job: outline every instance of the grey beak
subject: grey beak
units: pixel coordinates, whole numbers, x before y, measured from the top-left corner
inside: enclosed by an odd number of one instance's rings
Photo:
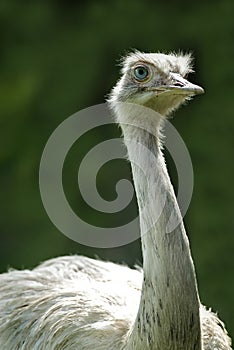
[[[204,89],[201,87],[197,85],[191,83],[187,80],[183,78],[180,74],[175,73],[171,73],[172,80],[172,84],[165,86],[165,90],[173,91],[175,93],[187,95],[195,95],[204,93]]]

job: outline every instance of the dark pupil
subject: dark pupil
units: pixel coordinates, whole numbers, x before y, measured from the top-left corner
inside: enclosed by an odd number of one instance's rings
[[[147,70],[143,67],[138,67],[137,69],[136,67],[135,74],[136,78],[141,79],[142,79],[146,78],[148,74]]]
[[[144,75],[145,73],[146,72],[142,69],[139,69],[138,72],[139,75]]]

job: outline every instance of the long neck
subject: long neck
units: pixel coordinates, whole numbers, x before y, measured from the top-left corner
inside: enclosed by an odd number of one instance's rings
[[[161,120],[144,120],[144,127],[149,124],[154,136],[136,125],[121,125],[123,130],[124,138],[132,168],[133,178],[139,207],[143,260],[143,267],[144,275],[141,298],[137,317],[133,326],[128,335],[126,349],[179,350],[201,350],[201,334],[199,310],[200,304],[197,289],[196,279],[188,241],[173,189],[170,181],[161,150],[159,137]],[[171,232],[169,223],[174,220],[177,224]]]

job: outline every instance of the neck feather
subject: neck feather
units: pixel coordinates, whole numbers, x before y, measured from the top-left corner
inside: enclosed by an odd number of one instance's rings
[[[141,298],[137,317],[128,335],[126,349],[183,350],[201,350],[201,333],[199,309],[200,305],[194,268],[187,237],[172,185],[170,181],[161,149],[160,134],[160,129],[163,121],[162,117],[147,109],[139,111],[139,106],[123,104],[116,109],[117,118],[121,125],[132,168],[133,177],[139,209],[143,258],[143,267],[144,275]],[[177,221],[178,225],[172,231],[168,231],[169,223],[172,218]]]

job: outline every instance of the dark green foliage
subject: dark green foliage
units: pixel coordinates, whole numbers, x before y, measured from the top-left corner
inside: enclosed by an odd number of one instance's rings
[[[234,336],[234,301],[233,255],[234,235],[234,187],[233,183],[234,115],[234,68],[234,25],[233,18],[234,4],[233,0],[200,1],[192,2],[123,0],[117,1],[88,1],[84,2],[47,0],[34,2],[13,0],[2,0],[0,4],[0,94],[1,98],[0,109],[1,136],[0,141],[0,191],[1,195],[0,238],[0,267],[3,272],[9,266],[18,267],[31,267],[45,259],[63,254],[78,253],[133,264],[141,260],[139,242],[135,242],[127,246],[109,250],[89,248],[75,243],[64,236],[53,226],[44,210],[40,197],[38,183],[38,171],[41,154],[48,137],[60,122],[73,113],[85,107],[104,102],[104,98],[119,77],[115,60],[131,48],[147,51],[164,51],[175,50],[194,51],[196,75],[190,79],[205,88],[206,94],[199,97],[177,112],[173,123],[183,137],[192,157],[195,177],[194,196],[185,220],[190,239],[198,276],[201,298],[204,303],[219,311],[229,330]],[[65,164],[64,185],[70,202],[75,210],[79,199],[79,192],[76,187],[77,159],[82,156],[80,150],[88,149],[100,140],[119,135],[118,129],[108,127],[90,134],[81,145],[73,148]],[[123,177],[130,177],[127,163],[114,162],[100,172],[100,193],[108,200],[113,200],[115,183]],[[137,214],[136,205],[132,202],[127,212],[113,217],[97,214],[82,204],[82,216],[93,222],[107,227],[133,218]]]

